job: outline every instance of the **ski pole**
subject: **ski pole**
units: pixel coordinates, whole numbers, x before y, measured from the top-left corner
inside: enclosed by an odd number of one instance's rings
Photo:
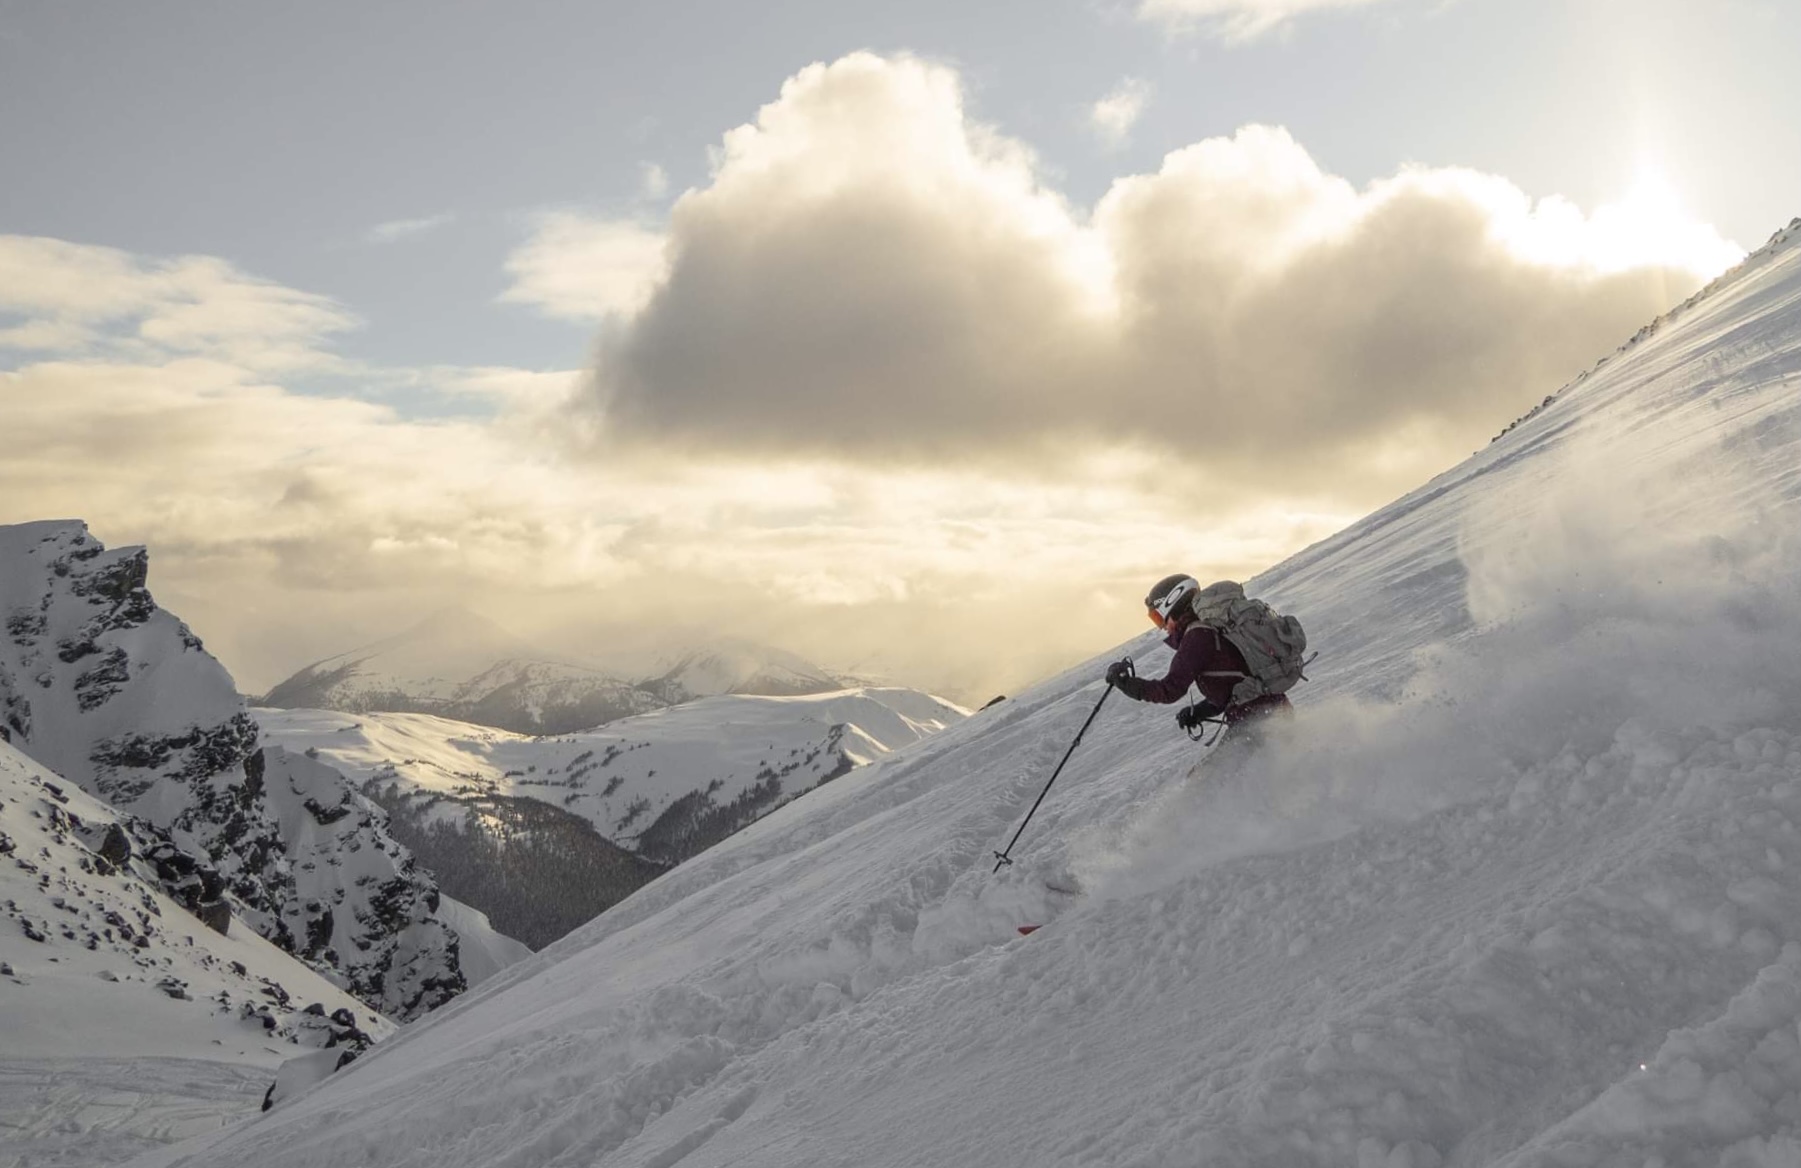
[[[1009,854],[1049,791],[1108,697],[1115,689],[1114,683],[1109,681],[1101,697],[1080,729],[1035,802],[1010,841],[1005,851],[992,853],[998,858],[993,873],[998,873],[1001,868],[1012,864]]]

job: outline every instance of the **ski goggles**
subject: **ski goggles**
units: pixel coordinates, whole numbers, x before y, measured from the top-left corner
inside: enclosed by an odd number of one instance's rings
[[[1163,629],[1167,627],[1167,619],[1154,607],[1147,605],[1147,614],[1152,624],[1158,628]]]

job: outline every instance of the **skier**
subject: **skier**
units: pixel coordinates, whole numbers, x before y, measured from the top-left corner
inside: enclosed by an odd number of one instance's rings
[[[1145,600],[1150,620],[1164,631],[1166,643],[1176,652],[1163,679],[1135,677],[1129,659],[1111,664],[1105,678],[1127,698],[1170,705],[1185,699],[1191,686],[1198,687],[1201,699],[1178,713],[1177,724],[1191,733],[1206,721],[1223,721],[1228,729],[1261,721],[1272,716],[1291,717],[1294,710],[1284,692],[1261,692],[1235,700],[1235,692],[1264,690],[1265,686],[1245,683],[1255,677],[1242,651],[1218,625],[1200,620],[1194,604],[1197,593],[1204,599],[1218,590],[1234,590],[1241,599],[1243,590],[1228,582],[1212,585],[1203,593],[1195,577],[1176,573],[1156,583]]]
[[[1194,577],[1176,573],[1156,583],[1145,601],[1149,617],[1164,633],[1175,654],[1163,679],[1136,677],[1131,657],[1112,664],[1104,675],[1109,683],[1004,851],[997,851],[994,873],[1013,863],[1010,852],[1114,689],[1134,700],[1170,704],[1180,701],[1197,685],[1202,698],[1177,714],[1177,723],[1194,738],[1196,729],[1207,721],[1223,723],[1222,738],[1215,735],[1205,761],[1209,773],[1229,774],[1257,748],[1272,717],[1291,718],[1294,711],[1285,693],[1305,677],[1307,637],[1298,618],[1279,614],[1263,601],[1247,597],[1240,583],[1222,580],[1202,590]],[[1022,925],[1020,934],[1034,932],[1039,925]]]

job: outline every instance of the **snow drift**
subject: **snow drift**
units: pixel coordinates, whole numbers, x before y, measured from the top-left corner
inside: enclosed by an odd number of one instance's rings
[[[1107,708],[998,879],[990,864],[1100,691],[1101,658],[808,795],[657,880],[583,929],[501,974],[290,1105],[222,1136],[141,1163],[556,1168],[579,1165],[1184,1165],[1715,1164],[1792,1167],[1801,1155],[1801,515],[1801,223],[1461,467],[1257,580],[1252,588],[1304,619],[1321,654],[1293,725],[1236,769],[1198,755],[1160,707]],[[1148,635],[1123,648],[1154,670],[1166,656]]]

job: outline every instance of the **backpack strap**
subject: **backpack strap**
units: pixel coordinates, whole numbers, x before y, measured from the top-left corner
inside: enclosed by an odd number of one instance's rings
[[[1213,671],[1202,671],[1196,677],[1230,678],[1238,679],[1241,684],[1253,676],[1247,671],[1217,670]],[[1214,635],[1217,650],[1222,649],[1222,639],[1226,643],[1232,643],[1231,639],[1225,636],[1217,626],[1209,624],[1203,626]],[[1229,699],[1227,704],[1228,708],[1233,708],[1240,703]],[[1239,686],[1233,686],[1233,695],[1235,696]],[[1238,649],[1242,657],[1243,651]],[[1234,643],[1234,649],[1239,648]]]

